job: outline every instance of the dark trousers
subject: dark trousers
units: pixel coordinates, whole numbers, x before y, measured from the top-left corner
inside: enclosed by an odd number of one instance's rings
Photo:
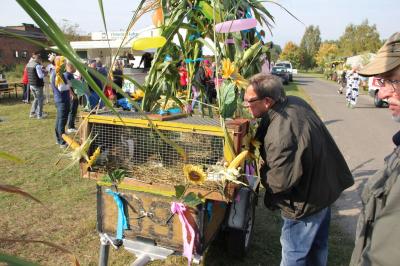
[[[29,102],[30,100],[30,88],[29,84],[23,84],[23,100]]]
[[[58,144],[65,144],[65,142],[62,138],[62,134],[66,133],[65,132],[65,127],[67,123],[68,116],[70,109],[70,102],[57,102],[55,103],[57,111],[55,127],[55,131],[56,139]]]
[[[73,98],[70,103],[70,110],[68,116],[68,128],[70,129],[74,129],[75,127],[75,121],[77,113],[79,103],[78,98]]]

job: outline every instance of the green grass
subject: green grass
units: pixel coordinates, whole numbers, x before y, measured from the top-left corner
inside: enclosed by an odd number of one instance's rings
[[[55,144],[54,133],[54,123],[56,112],[53,104],[45,105],[44,110],[50,115],[46,120],[28,119],[30,105],[21,104],[21,99],[0,98],[0,134],[1,138],[0,151],[5,151],[23,159],[24,163],[20,164],[0,159],[0,173],[1,183],[15,185],[32,194],[43,202],[44,206],[16,195],[0,192],[0,235],[4,238],[40,239],[56,243],[72,251],[78,258],[82,265],[97,265],[98,259],[99,238],[96,231],[96,187],[93,181],[80,178],[79,170],[77,166],[64,170],[69,161],[63,159],[60,164],[56,165],[62,150]],[[206,253],[202,265],[279,265],[280,259],[280,246],[279,239],[281,222],[279,213],[268,211],[262,204],[262,195],[260,195],[259,204],[256,211],[255,232],[250,252],[244,260],[234,260],[227,255],[224,249],[224,241],[220,239],[216,240]],[[68,255],[49,247],[39,244],[28,244],[4,242],[0,243],[0,251],[22,257],[44,265],[68,265]],[[335,225],[331,226],[329,265],[348,265],[353,247],[353,243],[342,234]],[[122,249],[118,251],[110,250],[109,265],[127,265],[134,257]],[[163,262],[152,262],[151,265],[187,265],[186,260],[176,255]],[[288,94],[306,97],[300,88],[293,84],[285,86]]]

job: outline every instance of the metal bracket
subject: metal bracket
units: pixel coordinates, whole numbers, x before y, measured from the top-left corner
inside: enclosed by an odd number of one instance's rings
[[[101,233],[99,234],[100,236],[100,241],[102,245],[107,245],[112,244],[110,245],[114,247],[114,249],[118,249],[119,247],[115,245],[113,241],[114,241],[113,238],[112,238],[106,233]]]

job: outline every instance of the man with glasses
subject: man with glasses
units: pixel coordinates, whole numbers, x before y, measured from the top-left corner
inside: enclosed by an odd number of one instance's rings
[[[262,144],[260,151],[261,156],[264,162],[260,170],[260,175],[265,191],[264,204],[271,209],[280,209],[283,221],[281,236],[282,254],[281,265],[327,265],[328,235],[330,219],[330,207],[345,189],[354,184],[352,175],[341,153],[324,124],[312,108],[303,99],[293,96],[286,96],[280,78],[269,74],[258,74],[249,79],[249,85],[246,90],[243,104],[255,118],[260,118],[260,122],[257,130],[256,137]]]
[[[399,226],[400,214],[400,131],[393,136],[393,141],[396,146],[393,152],[384,159],[384,168],[369,179],[361,195],[363,207],[360,213],[357,228],[355,246],[350,265],[400,265],[400,259],[399,245],[400,235],[400,230]],[[378,97],[387,100],[394,121],[400,122],[400,31],[390,37],[377,53],[377,55],[370,63],[360,70],[360,75],[371,77],[375,77],[375,84],[380,87]]]

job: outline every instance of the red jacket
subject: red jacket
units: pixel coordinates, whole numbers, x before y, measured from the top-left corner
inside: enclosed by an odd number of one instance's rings
[[[22,83],[25,85],[29,84],[28,83],[28,74],[26,66],[25,66],[22,78]]]

